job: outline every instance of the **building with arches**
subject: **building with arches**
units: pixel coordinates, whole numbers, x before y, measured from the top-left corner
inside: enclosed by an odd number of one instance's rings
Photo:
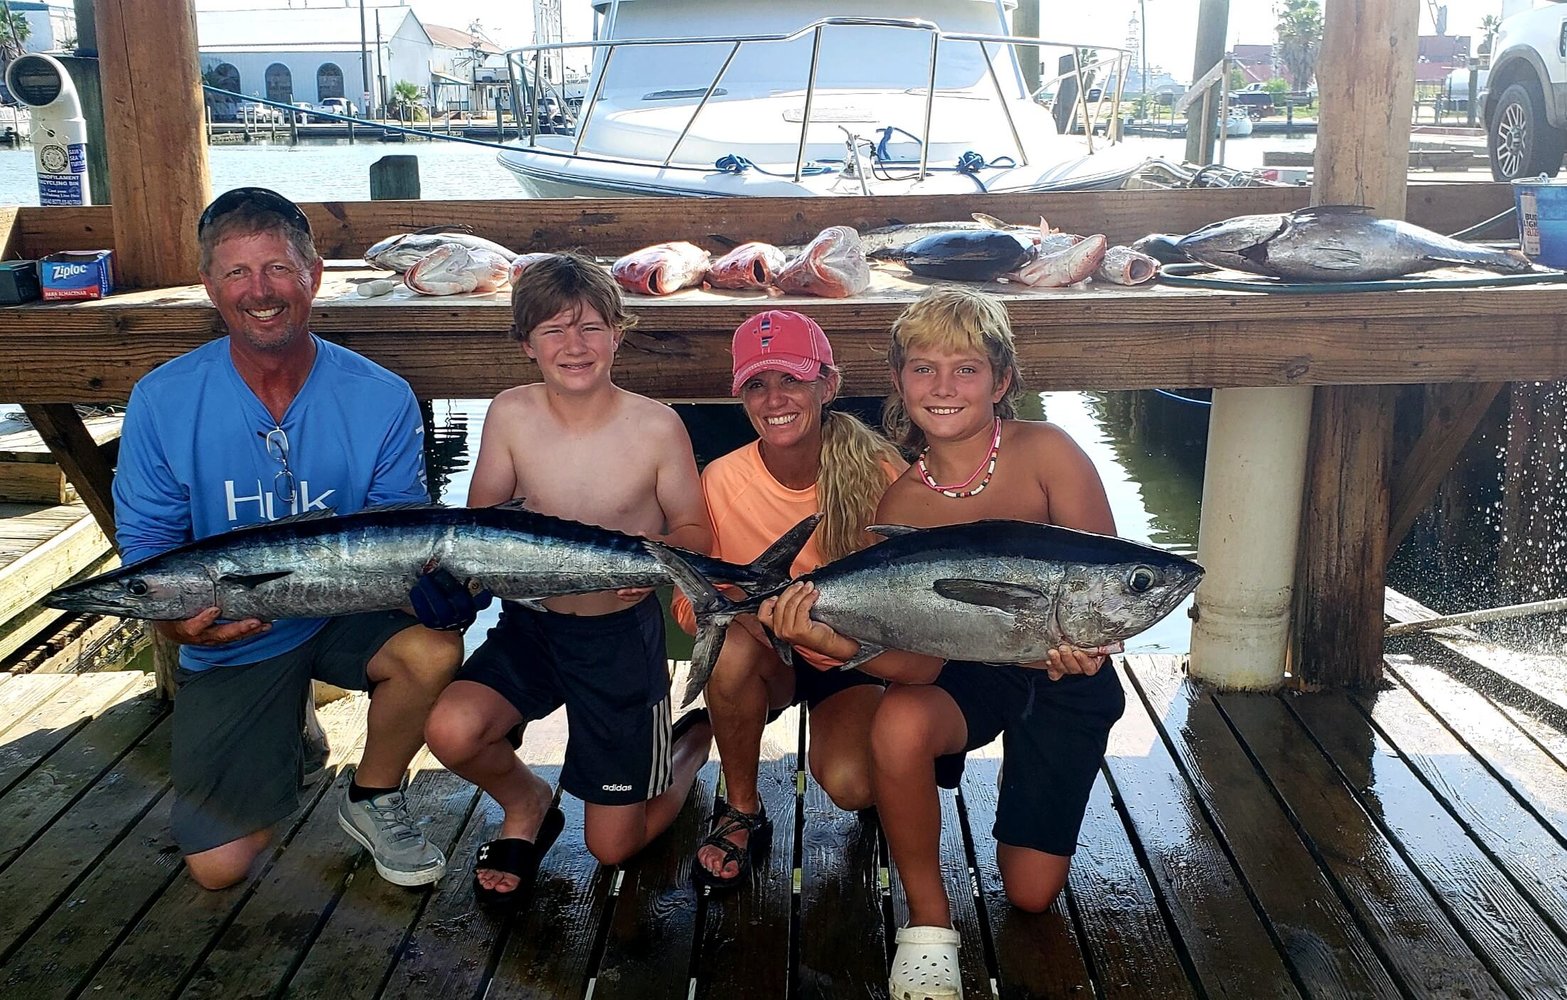
[[[316,105],[329,98],[346,98],[371,115],[380,112],[398,81],[412,82],[425,94],[432,93],[435,45],[414,12],[406,7],[367,7],[362,11],[357,7],[197,11],[197,26],[201,68],[206,85],[243,95],[243,99],[260,98],[285,103],[306,102]],[[240,99],[208,96],[216,119],[231,116],[231,106]]]

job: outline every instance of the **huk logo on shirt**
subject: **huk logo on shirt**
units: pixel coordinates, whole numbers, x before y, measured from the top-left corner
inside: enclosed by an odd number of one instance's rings
[[[230,524],[243,520],[251,521],[248,515],[252,510],[259,513],[261,519],[268,521],[313,510],[328,510],[327,500],[337,490],[328,489],[315,496],[311,496],[309,480],[299,479],[294,502],[290,504],[280,501],[273,490],[259,479],[254,482],[255,494],[241,494],[233,480],[225,480],[227,515]]]

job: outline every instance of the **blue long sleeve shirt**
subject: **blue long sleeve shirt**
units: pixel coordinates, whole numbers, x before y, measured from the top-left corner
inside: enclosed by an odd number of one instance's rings
[[[423,426],[415,397],[405,380],[349,350],[315,338],[316,356],[311,373],[278,423],[233,366],[227,336],[180,356],[148,374],[133,388],[123,427],[114,489],[117,541],[126,565],[210,535],[307,511],[329,509],[345,515],[377,504],[428,500],[423,451]],[[255,662],[284,653],[304,642],[324,624],[323,618],[281,620],[261,635],[218,647],[181,646],[181,665],[192,670]],[[295,498],[290,504],[283,464],[269,448],[266,434],[279,428],[286,437]]]

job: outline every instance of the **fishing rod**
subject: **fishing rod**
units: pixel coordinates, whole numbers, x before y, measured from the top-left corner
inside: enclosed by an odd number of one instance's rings
[[[1388,638],[1417,633],[1439,628],[1567,611],[1567,597],[1549,600],[1506,606],[1394,624],[1387,627],[1384,634]]]

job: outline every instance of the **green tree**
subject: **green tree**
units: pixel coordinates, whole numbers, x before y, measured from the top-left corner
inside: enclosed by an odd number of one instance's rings
[[[1309,87],[1314,76],[1323,37],[1323,20],[1320,0],[1280,0],[1273,9],[1278,20],[1276,28],[1279,57],[1288,70],[1296,88],[1304,90]]]
[[[11,12],[6,16],[0,16],[0,64],[7,64],[24,53],[25,43],[30,36],[30,26],[23,14],[19,12]]]
[[[1483,34],[1483,38],[1477,45],[1476,54],[1480,56],[1490,56],[1495,36],[1498,32],[1501,24],[1501,18],[1495,14],[1483,17],[1479,26]]]
[[[402,118],[406,116],[408,120],[418,120],[428,115],[421,103],[422,91],[416,84],[407,80],[400,80],[393,84],[391,99],[392,108],[397,117]]]

